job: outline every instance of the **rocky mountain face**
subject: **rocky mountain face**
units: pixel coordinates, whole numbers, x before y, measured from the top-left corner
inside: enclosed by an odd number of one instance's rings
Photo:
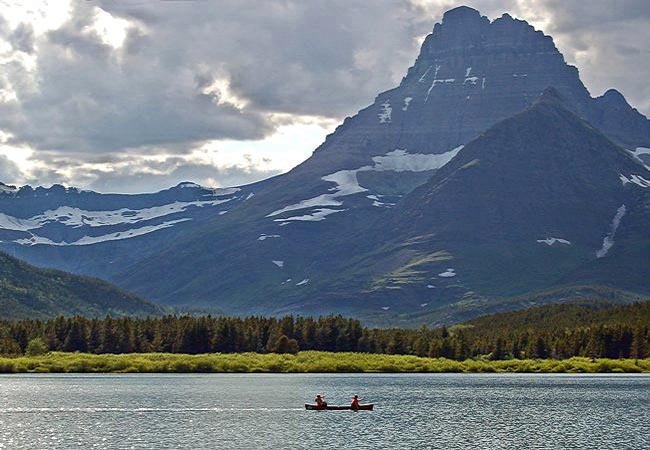
[[[650,137],[650,126],[648,120],[627,104],[621,94],[612,89],[602,97],[592,98],[580,79],[576,68],[567,64],[550,37],[525,22],[506,15],[491,22],[477,11],[467,7],[459,7],[446,13],[423,43],[419,56],[398,87],[380,94],[373,104],[345,122],[299,169],[314,168],[313,172],[329,169],[348,169],[372,163],[371,159],[399,149],[411,154],[444,154],[467,142],[497,122],[515,114],[535,101],[547,87],[552,86],[567,100],[568,106],[618,143],[631,150],[647,144]]]
[[[638,292],[650,292],[650,266],[645,255],[650,246],[649,221],[650,171],[633,156],[565,107],[556,91],[550,89],[534,104],[522,112],[497,124],[467,144],[452,161],[436,172],[429,181],[408,195],[376,231],[382,234],[383,249],[367,259],[367,277],[372,279],[371,288],[390,308],[405,314],[430,314],[457,317],[487,308],[503,306],[503,300],[527,293],[568,286],[594,285]],[[396,301],[379,293],[408,291],[407,301]],[[395,267],[387,275],[382,265]]]
[[[646,266],[618,270],[620,277],[609,280],[607,264],[626,244],[622,237],[630,233],[630,242],[644,242],[648,223],[643,203],[650,152],[650,122],[613,90],[593,99],[580,80],[577,68],[567,65],[550,37],[507,14],[491,22],[474,9],[462,7],[447,12],[424,42],[419,56],[398,87],[378,95],[373,104],[344,121],[308,159],[290,172],[254,187],[255,196],[230,206],[228,214],[209,219],[182,233],[105,275],[118,284],[166,303],[218,308],[229,313],[340,313],[357,315],[375,323],[457,320],[508,302],[511,297],[541,291],[540,301],[553,301],[567,294],[543,291],[581,285],[607,286],[620,296],[622,291],[648,292],[641,279]],[[639,265],[640,246],[630,245],[622,265]],[[617,236],[617,245],[607,250],[609,232]],[[48,243],[32,246],[41,255],[47,253]],[[40,264],[56,265],[54,258],[42,257]],[[515,203],[501,205],[504,196]],[[535,103],[550,86],[543,101]],[[595,146],[581,145],[583,138]],[[503,270],[498,278],[494,267]]]

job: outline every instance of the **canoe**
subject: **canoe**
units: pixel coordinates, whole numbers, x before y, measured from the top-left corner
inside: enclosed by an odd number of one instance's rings
[[[305,408],[308,410],[354,410],[350,405],[335,405],[319,406],[315,404],[305,404]],[[373,410],[374,404],[362,404],[355,410]]]

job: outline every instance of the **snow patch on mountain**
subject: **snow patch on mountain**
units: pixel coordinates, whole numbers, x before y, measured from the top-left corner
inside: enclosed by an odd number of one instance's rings
[[[426,70],[423,75],[419,78],[418,82],[422,83],[425,81],[426,77],[429,73],[433,66],[431,64]]]
[[[644,165],[646,169],[650,170],[650,167],[643,158],[640,157],[643,155],[649,155],[650,157],[650,148],[642,147],[637,147],[636,150],[628,150],[640,163]]]
[[[301,201],[298,203],[287,206],[279,210],[277,210],[267,215],[266,217],[271,217],[279,215],[283,213],[295,210],[299,210],[319,206],[341,206],[343,203],[334,199],[339,195],[333,194],[323,194],[316,197],[309,199]]]
[[[278,267],[281,268],[285,267],[284,266],[284,261],[282,260],[272,260],[272,263]]]
[[[274,219],[275,222],[280,222],[280,225],[284,225],[291,222],[296,221],[302,221],[315,222],[319,221],[324,220],[326,216],[336,213],[345,211],[345,209],[341,210],[336,210],[325,208],[320,208],[312,211],[311,214],[304,215],[278,219]]]
[[[339,206],[343,205],[337,198],[369,191],[358,183],[357,172],[370,171],[393,171],[400,172],[407,171],[418,172],[438,169],[443,166],[456,156],[463,147],[462,145],[442,154],[411,154],[402,149],[397,149],[380,156],[376,156],[372,158],[374,164],[351,170],[343,170],[324,176],[322,180],[335,183],[335,186],[329,189],[330,193],[317,196],[285,207],[270,213],[265,217],[273,217],[291,211],[321,206]],[[274,221],[283,221],[291,219],[277,219]],[[293,219],[297,221],[306,219]]]
[[[557,243],[559,244],[572,245],[570,241],[560,238],[551,237],[547,237],[546,239],[537,240],[536,242],[545,244],[549,246],[552,246]]]
[[[446,268],[448,269],[444,272],[438,274],[438,277],[447,278],[454,277],[458,274],[455,273],[455,269],[451,268]]]
[[[442,154],[410,154],[405,150],[397,149],[382,156],[376,156],[372,158],[374,166],[370,168],[362,168],[358,171],[366,170],[379,171],[393,171],[400,172],[407,171],[418,172],[438,169],[443,166],[456,156],[463,147],[462,145]]]
[[[209,189],[207,188],[203,188],[210,190],[212,194],[211,195],[216,197],[232,195],[242,190],[240,189],[242,188],[213,188]]]
[[[428,90],[425,97],[425,103],[427,102],[429,97],[432,90],[435,86],[437,78],[438,73],[441,67],[440,65],[436,65],[435,67],[435,71],[433,77],[434,78],[433,81]]]
[[[296,282],[296,286],[302,286],[308,284],[310,280],[309,278],[306,278],[301,281],[297,283]]]
[[[620,179],[623,185],[625,185],[629,183],[635,184],[641,187],[646,188],[650,188],[650,181],[646,179],[639,175],[632,175],[631,174],[629,178],[620,173]]]
[[[432,90],[438,85],[443,84],[451,84],[455,82],[455,78],[452,78],[442,79],[437,78],[439,71],[441,67],[440,65],[436,65],[436,69],[433,78],[433,80],[426,94],[425,99],[425,104],[428,100]]]
[[[404,100],[404,105],[402,108],[403,111],[407,111],[410,104],[413,99],[412,97],[405,97]]]
[[[381,123],[391,123],[392,121],[392,108],[389,101],[387,101],[380,106],[382,106],[382,110],[381,111],[378,115],[379,121]]]
[[[28,231],[29,229],[38,228],[38,224],[34,222],[29,219],[23,219],[17,218],[0,212],[0,229],[12,230],[17,231]]]
[[[479,81],[479,78],[475,76],[470,76],[472,67],[468,67],[466,70],[465,76],[464,80],[463,85],[467,85],[465,84],[470,83],[474,85],[477,85]]]
[[[608,251],[612,248],[615,242],[614,237],[622,219],[626,212],[626,207],[624,204],[620,207],[619,207],[611,223],[610,232],[604,237],[601,249],[597,251],[596,256],[597,258],[601,258],[607,255]]]
[[[55,246],[76,246],[91,245],[111,241],[126,239],[144,235],[152,232],[171,227],[176,224],[190,220],[190,218],[176,219],[178,220],[167,221],[160,224],[141,227],[124,231],[116,232],[98,236],[84,236],[76,241],[70,242],[60,241],[62,242],[56,242],[45,237],[32,234],[30,238],[17,239],[13,242],[23,245],[29,246],[41,244]]]
[[[214,206],[231,201],[233,198],[219,200],[184,202],[177,201],[169,204],[136,210],[127,208],[122,208],[117,210],[99,211],[93,211],[67,206],[62,206],[52,210],[48,210],[39,215],[24,219],[19,218],[0,213],[0,228],[8,230],[21,231],[30,231],[41,228],[50,223],[58,222],[66,226],[75,228],[84,226],[95,227],[111,226],[136,223],[164,217],[173,214],[181,213],[193,206],[197,207]]]
[[[382,202],[377,195],[367,195],[366,198],[373,201],[372,206],[377,207],[384,207],[393,206],[394,204]]]
[[[280,238],[281,236],[277,234],[269,235],[265,234],[261,234],[257,239],[259,241],[263,241],[267,239]]]

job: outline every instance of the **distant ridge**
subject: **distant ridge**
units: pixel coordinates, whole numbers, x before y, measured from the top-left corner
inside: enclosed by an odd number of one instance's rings
[[[82,315],[92,317],[109,315],[116,316],[134,315],[138,316],[159,315],[164,313],[165,309],[101,280],[74,275],[56,270],[39,269],[0,252],[0,320],[29,318],[33,319],[53,317],[59,315]]]

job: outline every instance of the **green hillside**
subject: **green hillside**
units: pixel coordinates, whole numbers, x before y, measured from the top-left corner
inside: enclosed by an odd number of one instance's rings
[[[0,319],[45,318],[61,315],[74,315],[95,316],[112,315],[116,316],[131,315],[156,315],[163,312],[162,308],[135,295],[120,289],[102,280],[79,276],[56,270],[41,269],[25,263],[4,253],[0,253]]]
[[[581,328],[624,326],[635,327],[639,326],[650,327],[650,301],[632,303],[623,305],[607,301],[591,300],[582,300],[574,302],[550,305],[480,317],[467,322],[459,327],[471,327],[475,333],[483,335],[519,333],[532,330],[540,332],[553,332]]]

